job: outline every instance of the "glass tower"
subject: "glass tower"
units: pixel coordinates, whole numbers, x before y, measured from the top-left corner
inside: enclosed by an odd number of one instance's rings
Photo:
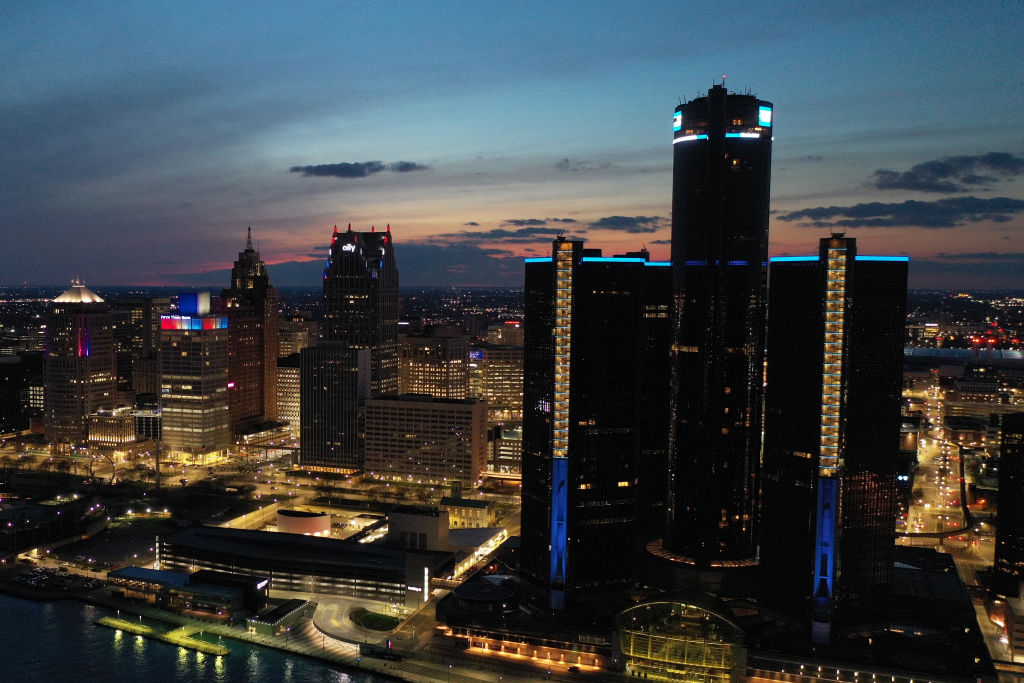
[[[728,94],[724,86],[715,86],[705,96],[680,105],[675,112],[672,241],[673,287],[673,337],[671,349],[671,399],[669,493],[664,550],[698,566],[729,566],[755,558],[754,527],[760,457],[770,172],[772,137],[772,104],[750,95]]]

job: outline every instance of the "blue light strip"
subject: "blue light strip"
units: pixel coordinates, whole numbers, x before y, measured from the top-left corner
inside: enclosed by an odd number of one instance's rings
[[[727,265],[732,266],[745,266],[749,263],[745,260],[731,260],[727,262]]]
[[[738,138],[757,139],[761,137],[759,133],[743,132],[737,133],[725,133],[725,138]]]
[[[627,257],[583,257],[582,262],[587,263],[587,262],[610,263],[646,263],[645,259],[641,258]]]
[[[545,262],[549,263],[552,261],[551,257],[532,257],[530,258],[525,258],[524,261],[526,263],[541,263]]]
[[[671,261],[661,261],[657,262],[649,261],[645,262],[645,266],[652,267],[662,267],[671,266]]]
[[[774,263],[777,262],[813,262],[818,261],[818,256],[779,256],[770,258],[770,262]]]
[[[686,142],[686,141],[701,140],[708,138],[707,134],[700,134],[696,135],[690,135],[678,137],[674,138],[673,143]]]
[[[909,256],[895,256],[873,255],[859,255],[854,258],[858,261],[872,261],[895,262],[909,262]]]

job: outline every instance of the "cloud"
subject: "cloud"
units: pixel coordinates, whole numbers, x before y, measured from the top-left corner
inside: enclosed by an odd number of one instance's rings
[[[524,226],[543,226],[547,224],[547,221],[543,219],[537,219],[532,218],[528,219],[508,219],[503,221],[503,225]]]
[[[940,252],[936,256],[943,259],[957,260],[978,261],[1024,262],[1024,252],[976,252],[954,253]]]
[[[605,162],[599,163],[595,163],[585,160],[572,160],[568,158],[564,158],[552,165],[556,169],[565,172],[572,172],[585,171],[602,170],[612,168],[612,164]]]
[[[801,160],[814,162],[821,161],[825,158],[819,155],[807,155],[801,158]]]
[[[293,166],[288,170],[293,173],[301,173],[303,177],[327,177],[350,178],[361,178],[388,170],[399,173],[404,173],[429,169],[429,166],[413,162],[403,161],[386,164],[380,161],[369,161],[365,162],[343,162],[332,164],[326,164],[299,166]]]
[[[579,222],[575,219],[569,218],[546,218],[545,220],[549,222],[571,223],[575,223]]]
[[[429,170],[430,166],[414,162],[402,161],[391,163],[389,169],[393,172],[403,173],[415,171]]]
[[[463,224],[465,226],[478,226],[481,224],[475,221],[470,221]]]
[[[616,215],[601,218],[590,224],[590,228],[594,229],[615,230],[630,233],[654,233],[663,227],[663,223],[666,219],[660,216],[625,216]]]
[[[1010,215],[1024,212],[1024,200],[1003,197],[984,199],[969,196],[931,201],[908,200],[901,203],[862,203],[846,207],[837,206],[810,208],[779,215],[777,219],[789,222],[807,220],[799,225],[818,228],[827,227],[857,228],[868,227],[920,227],[934,229],[951,228],[968,223],[976,223],[985,221],[1006,222],[1010,220]]]
[[[670,245],[671,243],[671,239],[661,239],[657,240],[654,240],[650,242],[650,244],[655,245]]]
[[[1024,174],[1024,157],[1002,152],[993,152],[981,155],[945,157],[915,165],[909,171],[899,172],[886,169],[877,169],[869,179],[868,184],[876,189],[885,190],[892,189],[950,193],[967,191],[975,187],[993,184],[999,179],[992,175],[983,175],[977,172],[995,173],[1005,177],[1013,177]]]
[[[436,236],[437,239],[461,242],[476,240],[489,240],[505,242],[521,242],[525,243],[536,242],[542,237],[553,237],[564,233],[564,229],[559,227],[545,226],[531,226],[511,230],[500,228],[490,230],[472,231],[464,231],[449,233],[443,233]]]

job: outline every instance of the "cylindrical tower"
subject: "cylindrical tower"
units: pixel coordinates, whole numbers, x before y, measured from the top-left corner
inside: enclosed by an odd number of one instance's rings
[[[673,306],[672,385],[668,522],[663,547],[701,566],[727,565],[755,557],[754,528],[761,435],[770,170],[772,138],[772,104],[750,95],[728,94],[724,86],[714,86],[707,95],[679,106],[675,111],[672,250],[674,299]]]

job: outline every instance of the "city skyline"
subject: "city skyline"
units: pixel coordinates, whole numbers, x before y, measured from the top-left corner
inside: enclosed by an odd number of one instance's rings
[[[258,7],[231,4],[166,8],[26,5],[7,8],[0,129],[10,144],[1,165],[0,226],[9,244],[0,260],[4,284],[58,285],[78,275],[90,285],[222,285],[247,225],[252,225],[274,283],[316,286],[325,257],[322,235],[334,225],[394,227],[405,285],[523,285],[522,257],[541,255],[559,230],[616,254],[647,245],[655,259],[668,257],[671,196],[671,110],[723,80],[731,92],[750,91],[776,104],[770,255],[799,254],[834,227],[854,233],[866,252],[910,255],[911,287],[1013,287],[1024,273],[1024,257],[1012,241],[1024,225],[1024,147],[1016,123],[1024,99],[1018,88],[1022,48],[1014,35],[1024,9],[998,2],[908,9],[880,3],[824,11],[799,5],[680,8],[670,3],[471,6],[452,2],[430,5]]]

